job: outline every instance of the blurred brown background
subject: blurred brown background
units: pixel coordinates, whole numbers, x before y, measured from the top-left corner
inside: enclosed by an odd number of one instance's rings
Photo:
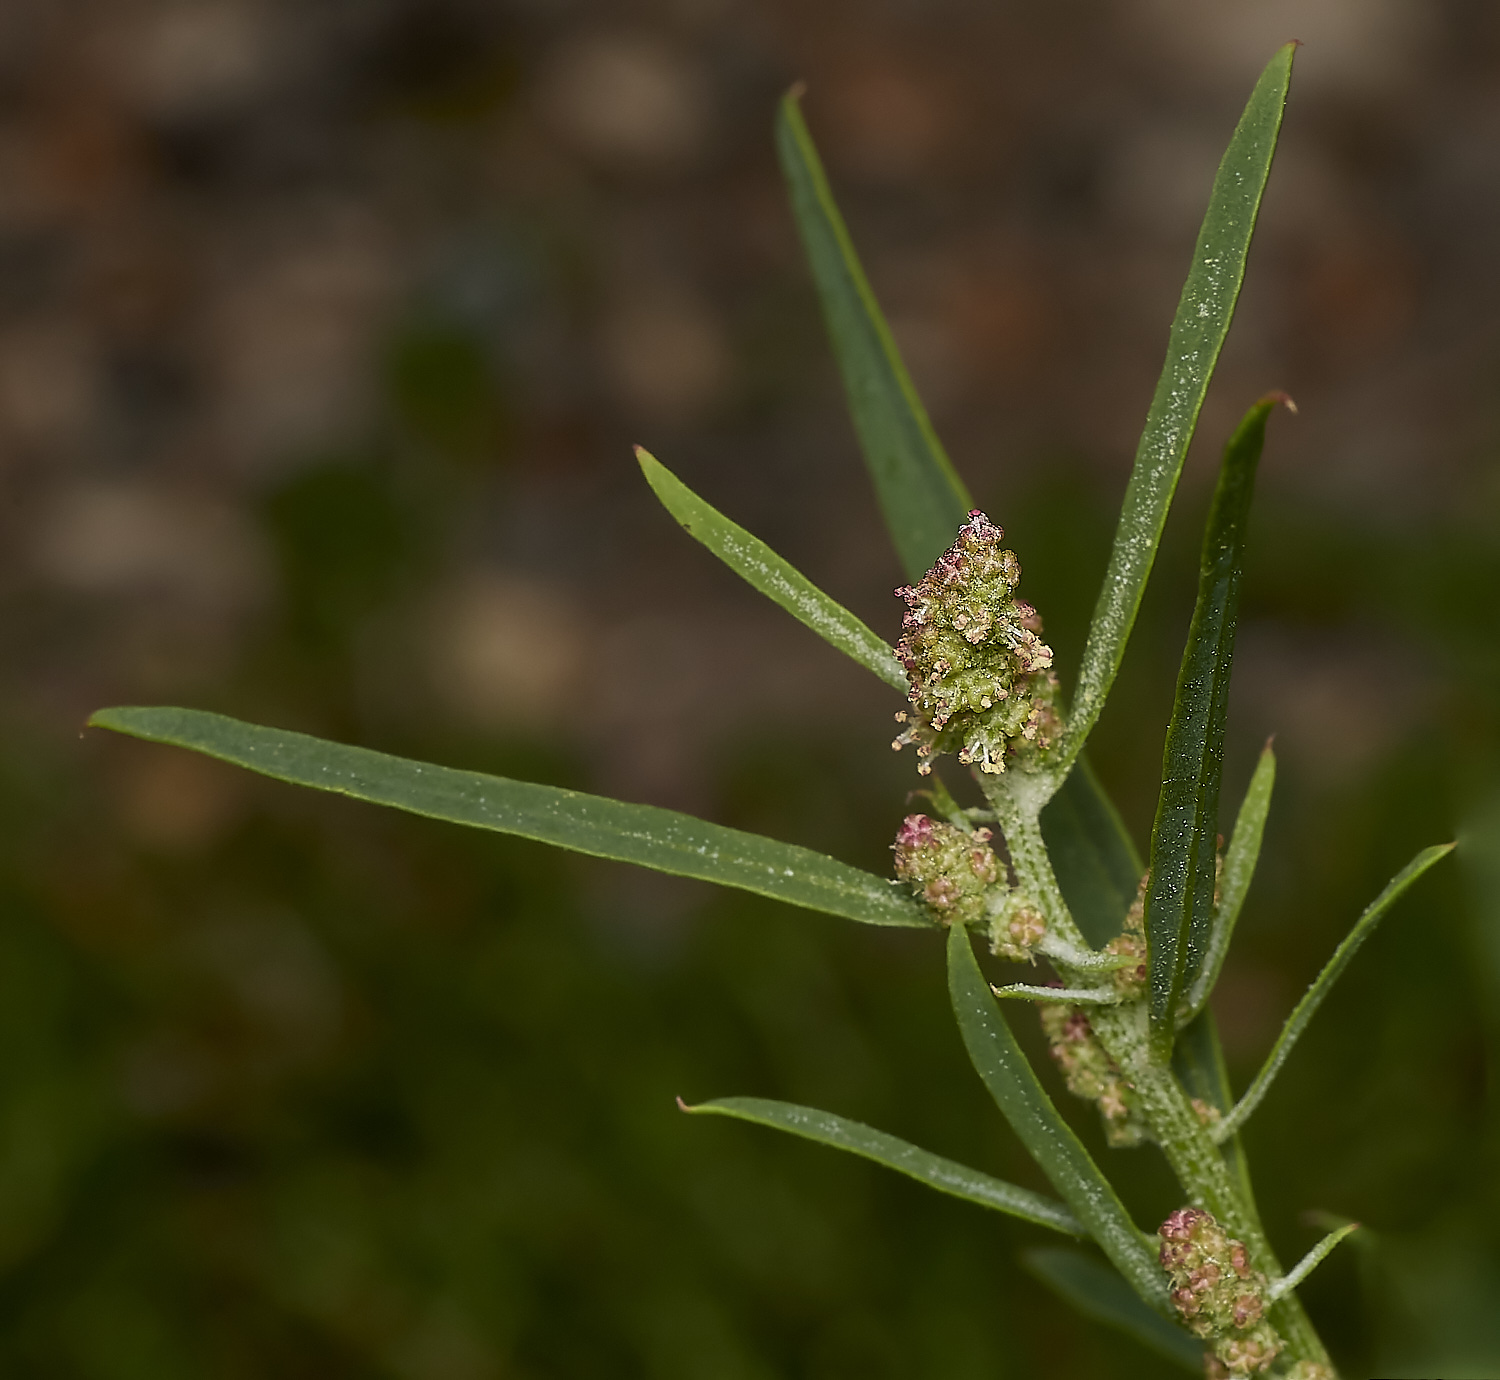
[[[1074,663],[1213,168],[1259,68],[1285,38],[1305,40],[1245,292],[1128,669],[1094,755],[1143,842],[1215,449],[1254,396],[1284,387],[1302,412],[1272,421],[1241,636],[1230,797],[1267,733],[1277,733],[1283,792],[1219,1015],[1241,1081],[1350,919],[1418,845],[1449,836],[1500,777],[1500,392],[1500,12],[1478,0],[1067,3],[495,0],[9,0],[0,11],[0,631],[4,652],[4,1046],[0,1050],[0,1351],[10,1374],[49,1376],[1147,1375],[1157,1362],[1052,1303],[1012,1262],[1033,1237],[816,1151],[675,1117],[670,1097],[746,1092],[819,1102],[1022,1179],[1030,1172],[963,1065],[928,949],[748,900],[299,795],[172,752],[78,734],[104,703],[188,703],[389,749],[683,808],[829,850],[879,871],[913,776],[887,749],[891,698],[725,574],[656,507],[629,455],[636,440],[878,628],[895,635],[897,566],[867,490],[770,148],[774,101],[795,78],[852,231],[939,430],[982,505],[1010,531],[1064,671]],[[1251,1134],[1270,1217],[1289,1255],[1311,1243],[1308,1207],[1360,1216],[1372,1230],[1308,1291],[1352,1373],[1491,1375],[1500,1358],[1490,1073],[1500,949],[1454,870],[1404,906],[1364,956]],[[1132,1162],[1141,1217],[1175,1204],[1145,1151]]]

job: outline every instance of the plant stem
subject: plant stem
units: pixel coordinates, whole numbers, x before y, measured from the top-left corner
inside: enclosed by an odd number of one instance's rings
[[[1141,1001],[1090,1009],[1090,1021],[1096,1036],[1135,1089],[1141,1111],[1191,1204],[1212,1213],[1230,1235],[1243,1242],[1255,1267],[1263,1271],[1274,1285],[1284,1274],[1253,1207],[1168,1063],[1157,1062],[1150,1056],[1146,1007]],[[976,773],[1003,831],[1018,884],[1044,912],[1050,933],[1070,945],[1087,947],[1059,890],[1040,830],[1036,798],[1045,792]],[[1305,1360],[1330,1365],[1327,1352],[1295,1294],[1288,1291],[1269,1308],[1269,1317],[1286,1342],[1285,1361]],[[1095,972],[1071,967],[1059,958],[1054,962],[1067,985],[1086,985]]]

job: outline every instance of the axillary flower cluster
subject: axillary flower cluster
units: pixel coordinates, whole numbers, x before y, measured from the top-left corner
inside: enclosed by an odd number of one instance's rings
[[[1051,670],[1053,653],[1040,637],[1041,623],[1033,607],[1015,596],[1022,569],[1014,553],[1001,547],[1004,532],[976,509],[961,528],[957,539],[918,584],[895,591],[909,605],[896,651],[908,676],[910,709],[895,716],[906,725],[892,746],[917,745],[919,773],[928,774],[932,755],[953,750],[962,761],[994,774],[1005,770],[1007,757],[1048,747],[1061,726],[1056,709],[1057,681]]]

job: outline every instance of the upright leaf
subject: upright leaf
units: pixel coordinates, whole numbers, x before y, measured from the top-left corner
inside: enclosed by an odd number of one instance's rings
[[[1364,912],[1291,1014],[1265,1063],[1252,1084],[1230,1114],[1215,1129],[1216,1138],[1222,1140],[1236,1134],[1263,1098],[1296,1042],[1344,969],[1390,907],[1422,875],[1456,846],[1447,844],[1425,848],[1394,878]]]
[[[1126,1333],[1156,1353],[1201,1377],[1204,1370],[1204,1344],[1147,1307],[1112,1268],[1082,1251],[1059,1247],[1029,1249],[1021,1258],[1032,1272],[1079,1312],[1092,1319]]]
[[[1058,760],[1065,762],[1078,752],[1101,711],[1123,656],[1208,385],[1229,327],[1241,285],[1250,242],[1277,140],[1290,79],[1295,44],[1287,44],[1268,64],[1252,93],[1219,168],[1170,335],[1165,362],[1139,444],[1107,570],[1084,650],[1071,718]]]
[[[800,906],[876,925],[928,928],[930,924],[917,905],[889,882],[809,850],[707,822],[677,812],[473,772],[440,767],[190,709],[128,707],[98,711],[89,724],[197,751],[277,779],[459,824],[525,837],[576,851],[743,889]]]
[[[635,452],[646,479],[668,512],[692,535],[745,580],[852,659],[904,693],[909,685],[892,648],[853,614],[825,594],[763,542],[706,503],[640,446]]]
[[[1274,753],[1269,742],[1262,752],[1240,808],[1227,851],[1206,954],[1188,995],[1188,1010],[1195,1015],[1203,1010],[1222,970],[1236,924],[1256,868],[1274,783],[1276,766]]]
[[[951,544],[972,503],[938,439],[906,369],[857,256],[799,108],[797,90],[783,98],[776,130],[777,147],[793,208],[842,375],[852,419],[887,524],[908,578],[916,581]]]
[[[896,1137],[831,1113],[780,1101],[747,1097],[732,1097],[694,1105],[680,1103],[684,1111],[733,1117],[795,1134],[809,1140],[853,1153],[950,1195],[1073,1236],[1085,1235],[1082,1226],[1061,1203],[922,1149]]]
[[[1040,813],[1040,829],[1063,897],[1083,936],[1098,948],[1120,933],[1124,918],[1135,897],[1143,867],[1118,812],[1089,766],[1086,756],[1079,755],[1061,788],[1055,793]]]
[[[1150,967],[1150,1024],[1152,1049],[1159,1062],[1168,1060],[1180,1005],[1207,956],[1213,920],[1217,857],[1218,802],[1244,545],[1256,467],[1262,450],[1266,420],[1279,398],[1272,395],[1253,406],[1227,445],[1205,532],[1197,600],[1182,661],[1164,752],[1162,781],[1151,845],[1151,869],[1144,910]]]
[[[1048,1097],[1014,1037],[976,961],[967,931],[957,924],[949,930],[948,967],[951,1003],[971,1062],[1014,1131],[1073,1212],[1138,1294],[1156,1309],[1166,1308],[1165,1277],[1112,1187]]]

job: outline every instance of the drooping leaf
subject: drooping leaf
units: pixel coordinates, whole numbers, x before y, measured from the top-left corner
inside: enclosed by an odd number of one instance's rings
[[[1061,787],[1040,812],[1040,828],[1061,892],[1077,925],[1089,942],[1099,948],[1120,933],[1124,917],[1135,897],[1143,867],[1119,815],[1083,754],[1079,756]]]
[[[838,361],[853,422],[888,527],[908,578],[918,580],[952,542],[972,503],[936,435],[870,287],[833,196],[793,90],[782,100],[776,131],[777,148],[796,219]]]
[[[1017,1043],[977,963],[966,930],[953,925],[947,942],[950,998],[969,1057],[1007,1121],[1074,1214],[1140,1296],[1159,1310],[1166,1306],[1165,1277],[1113,1189],[1047,1095]]]
[[[928,928],[931,923],[909,897],[885,880],[812,851],[651,806],[632,804],[548,786],[422,763],[190,709],[129,707],[98,711],[90,725],[194,750],[280,780],[455,823],[530,838],[576,851],[743,889],[800,906],[876,925]]]
[[[781,1101],[734,1096],[694,1105],[681,1104],[684,1111],[728,1116],[768,1126],[864,1157],[945,1193],[1072,1236],[1084,1236],[1084,1229],[1064,1204],[927,1151],[891,1135],[834,1114]]]
[[[1219,792],[1243,557],[1255,472],[1263,445],[1266,421],[1279,396],[1264,398],[1251,409],[1227,444],[1205,532],[1198,593],[1181,666],[1163,756],[1162,782],[1151,842],[1150,878],[1144,907],[1150,974],[1149,1006],[1151,1046],[1159,1063],[1168,1060],[1180,1008],[1207,957],[1214,918]]]
[[[1274,753],[1269,742],[1263,750],[1241,806],[1227,852],[1206,953],[1188,995],[1187,1008],[1195,1015],[1203,1010],[1222,970],[1236,924],[1256,868],[1274,783],[1276,766]]]
[[[1028,1269],[1083,1315],[1128,1334],[1158,1354],[1199,1376],[1203,1374],[1204,1344],[1153,1311],[1135,1295],[1122,1277],[1107,1265],[1082,1251],[1058,1247],[1028,1249],[1021,1257]]]
[[[1164,365],[1139,444],[1105,578],[1091,624],[1065,741],[1059,747],[1057,760],[1065,765],[1081,748],[1100,713],[1123,656],[1208,385],[1229,326],[1244,275],[1246,257],[1277,140],[1290,78],[1295,44],[1288,44],[1272,59],[1257,82],[1220,165],[1171,331]]]
[[[645,450],[637,446],[636,455],[646,479],[668,512],[692,535],[745,580],[852,659],[903,693],[909,688],[906,676],[892,648],[855,616],[817,588],[799,572],[755,536],[723,516],[693,492]]]
[[[1456,846],[1447,844],[1425,848],[1390,882],[1360,917],[1291,1014],[1265,1063],[1248,1090],[1215,1131],[1216,1138],[1222,1140],[1237,1133],[1262,1100],[1296,1042],[1344,969],[1390,907],[1432,866]]]

